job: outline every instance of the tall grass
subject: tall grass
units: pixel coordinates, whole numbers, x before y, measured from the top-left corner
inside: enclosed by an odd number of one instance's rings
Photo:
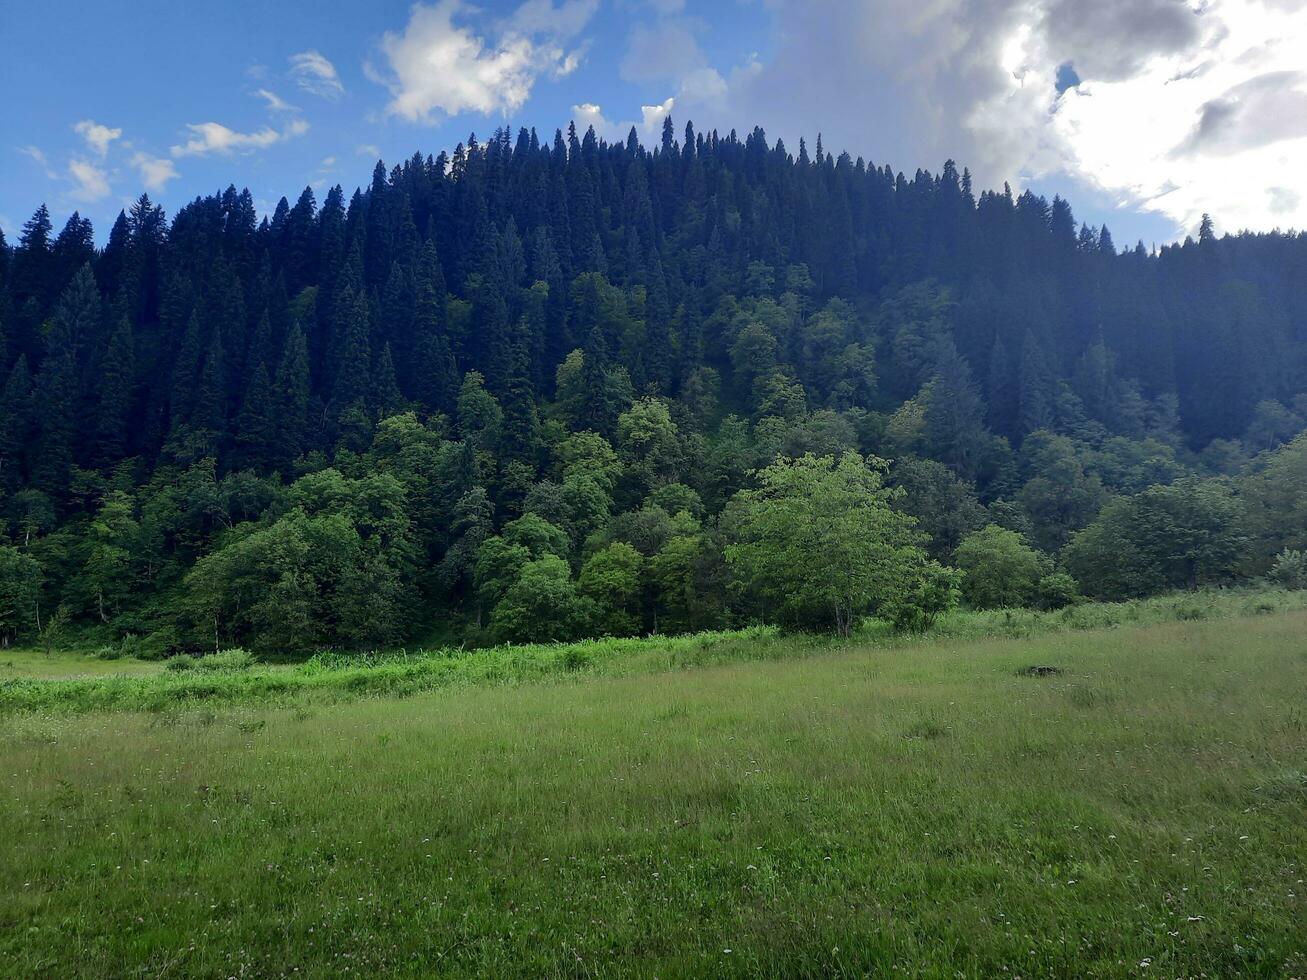
[[[402,697],[450,686],[521,684],[546,680],[659,672],[715,664],[794,658],[846,644],[884,648],[910,648],[948,640],[1036,636],[1048,633],[1262,614],[1307,609],[1307,592],[1265,590],[1188,593],[1115,604],[1084,604],[1049,613],[1031,610],[957,611],[942,617],[927,636],[896,635],[887,623],[872,621],[850,640],[838,641],[828,637],[785,635],[769,626],[682,636],[589,640],[564,644],[506,646],[468,650],[455,648],[351,654],[325,651],[298,665],[258,664],[243,651],[168,661],[169,671],[147,675],[36,679],[13,677],[0,682],[0,715],[18,712],[80,713],[104,710],[156,711],[203,703],[277,703],[339,701],[368,697]]]
[[[299,683],[477,663],[487,675],[563,677],[569,652],[589,651],[591,660],[567,674],[586,683],[471,684],[401,700],[373,697],[328,706],[299,698],[292,707],[211,699],[199,710],[65,715],[24,711],[1,716],[0,977],[372,976],[376,977],[1307,976],[1307,709],[1307,612],[1255,615],[1261,600],[1224,596],[1196,606],[1149,604],[1117,610],[1153,624],[1134,627],[1081,610],[1060,622],[1109,629],[1032,629],[1018,639],[991,634],[1024,627],[1002,615],[957,619],[937,637],[835,644],[772,635],[516,649],[454,657],[391,657],[378,666],[327,660],[285,672]],[[245,684],[258,669],[204,678],[205,683]],[[647,672],[675,662],[722,659],[720,666]],[[158,684],[202,680],[160,671]],[[1055,665],[1061,672],[1029,675],[1030,665]]]

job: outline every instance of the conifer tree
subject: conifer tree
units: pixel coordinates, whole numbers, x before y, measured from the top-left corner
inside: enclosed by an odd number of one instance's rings
[[[99,395],[95,416],[95,454],[97,463],[104,467],[110,466],[127,454],[133,389],[135,382],[135,348],[132,328],[129,319],[121,318],[111,337],[108,349],[100,365],[97,387]]]
[[[274,415],[277,427],[273,454],[276,466],[286,473],[291,472],[294,461],[309,449],[309,422],[310,388],[308,353],[304,334],[297,322],[293,324],[287,337],[273,387]]]

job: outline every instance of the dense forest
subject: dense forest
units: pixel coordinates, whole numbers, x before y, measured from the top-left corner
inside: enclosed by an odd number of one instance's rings
[[[974,606],[1061,605],[1083,597],[1117,598],[1265,576],[1307,584],[1307,235],[1215,235],[1209,220],[1183,245],[1118,250],[1107,228],[1078,227],[1066,200],[974,189],[967,171],[903,174],[823,149],[672,127],[654,149],[562,131],[545,143],[526,130],[375,170],[368,188],[303,193],[260,220],[250,193],[233,187],[167,215],[144,195],[116,220],[102,249],[77,213],[57,233],[43,205],[0,255],[0,636],[6,644],[66,632],[147,655],[237,645],[275,651],[691,631],[759,620],[848,632],[866,614],[918,629],[959,598]]]

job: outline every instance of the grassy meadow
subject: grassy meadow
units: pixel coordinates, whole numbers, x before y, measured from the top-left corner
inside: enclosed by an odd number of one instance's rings
[[[470,653],[331,660],[208,674],[108,661],[138,676],[83,676],[69,654],[0,653],[0,827],[0,976],[856,976],[891,972],[924,976],[1304,976],[1307,964],[1307,613],[1294,595],[1196,597],[1059,613],[952,617],[928,637],[902,642],[872,631],[841,645],[759,631],[704,638],[533,648]]]

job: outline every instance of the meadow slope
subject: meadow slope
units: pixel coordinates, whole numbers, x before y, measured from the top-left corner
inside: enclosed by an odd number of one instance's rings
[[[859,975],[892,970],[913,975],[1304,975],[1307,958],[1307,612],[979,640],[944,636],[901,647],[867,644],[753,662],[517,685],[447,687],[406,697],[317,704],[214,703],[184,710],[63,713],[28,707],[1,717],[0,820],[9,842],[0,855],[0,974],[8,976],[391,976]],[[1032,664],[1061,668],[1047,677],[1022,674]]]

